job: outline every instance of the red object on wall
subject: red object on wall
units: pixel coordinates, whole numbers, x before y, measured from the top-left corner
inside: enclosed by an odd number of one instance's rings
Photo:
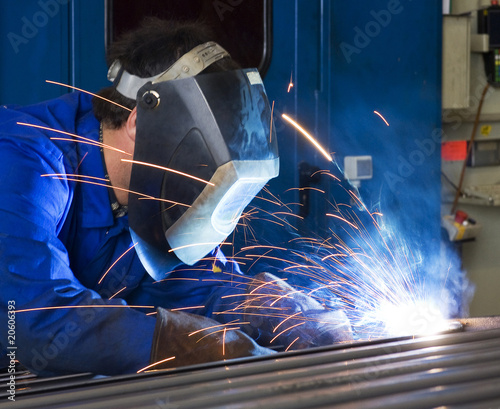
[[[454,141],[452,142],[446,142],[442,143],[441,156],[443,161],[465,161],[467,154],[467,141]]]

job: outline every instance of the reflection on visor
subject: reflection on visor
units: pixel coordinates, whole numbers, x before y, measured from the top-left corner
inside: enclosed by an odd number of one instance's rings
[[[255,197],[268,180],[248,179],[240,179],[228,190],[215,209],[211,218],[211,222],[214,229],[219,233],[225,235],[229,235],[235,227],[244,209],[248,204]]]

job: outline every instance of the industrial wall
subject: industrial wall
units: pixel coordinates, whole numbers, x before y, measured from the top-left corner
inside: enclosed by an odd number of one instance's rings
[[[378,227],[382,238],[392,237],[403,249],[409,269],[425,276],[443,264],[452,265],[450,276],[441,283],[445,288],[454,279],[456,260],[450,258],[448,251],[454,249],[442,240],[441,221],[441,43],[442,5],[434,0],[362,0],[354,2],[347,0],[273,0],[273,43],[271,64],[265,78],[269,99],[274,102],[275,124],[280,146],[281,176],[270,184],[271,193],[290,206],[295,213],[300,213],[306,203],[309,208],[302,218],[290,223],[299,235],[314,232],[324,237],[331,233],[349,235],[345,228],[327,214],[332,205],[347,205],[358,208],[366,217],[367,231]],[[65,88],[44,82],[52,79],[94,92],[106,84],[106,66],[104,60],[104,0],[28,0],[21,2],[0,2],[1,45],[0,52],[0,103],[27,104],[54,97],[69,91]],[[359,192],[363,205],[348,191],[358,192],[344,181],[342,170],[345,156],[371,156],[373,178],[361,181]],[[292,117],[311,133],[327,151],[333,154],[334,162],[329,161],[282,118],[282,113]],[[296,189],[303,184],[310,190],[307,199]],[[339,183],[332,183],[326,171],[339,178]],[[241,1],[227,2],[226,7],[237,7]]]
[[[465,212],[475,223],[473,227],[477,229],[472,239],[464,241],[459,245],[464,267],[475,286],[475,294],[470,307],[471,316],[500,315],[500,303],[497,298],[500,291],[499,269],[500,261],[499,244],[500,214],[499,210],[500,180],[500,171],[498,160],[498,146],[500,139],[500,94],[497,84],[488,84],[485,66],[485,52],[489,51],[488,46],[483,50],[474,45],[473,39],[478,35],[478,17],[485,14],[484,8],[488,7],[490,2],[471,1],[467,3],[451,2],[451,14],[445,17],[447,25],[443,35],[450,38],[448,45],[445,40],[443,71],[444,84],[452,84],[443,89],[443,94],[449,98],[443,109],[443,142],[451,148],[443,158],[442,167],[444,177],[443,186],[443,214],[450,214],[457,188],[462,177],[462,190],[470,193],[476,187],[491,191],[493,200],[488,200],[488,196],[479,197],[475,196],[460,197],[456,206],[457,210]],[[464,167],[465,153],[468,143],[473,137],[477,144],[470,152],[473,163]],[[482,4],[482,9],[477,11],[477,4]]]

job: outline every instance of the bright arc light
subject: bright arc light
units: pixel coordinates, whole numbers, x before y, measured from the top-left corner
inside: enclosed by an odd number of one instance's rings
[[[385,333],[389,336],[429,335],[445,331],[449,329],[449,322],[441,309],[431,301],[415,300],[404,304],[396,305],[390,302],[382,303],[377,314],[379,319],[385,326]]]
[[[333,159],[321,145],[302,127],[296,122],[286,114],[282,114],[283,119],[284,119],[291,124],[305,136],[325,157],[328,161],[333,162]]]

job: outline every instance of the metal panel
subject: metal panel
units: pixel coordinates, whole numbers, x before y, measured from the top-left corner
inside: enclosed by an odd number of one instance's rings
[[[1,36],[0,59],[0,103],[26,105],[57,97],[72,91],[68,88],[46,83],[46,79],[71,85],[94,92],[107,84],[106,75],[107,70],[104,53],[104,0],[95,1],[75,0],[27,0],[20,2],[0,1],[0,32]]]
[[[442,92],[442,109],[459,108],[465,108],[469,107],[470,81],[470,55],[471,49],[470,26],[470,16],[443,16],[443,69]]]
[[[15,404],[8,402],[12,408],[119,408],[288,408],[357,408],[418,408],[445,405],[458,408],[480,408],[493,407],[500,399],[500,329],[485,329],[478,331],[454,333],[418,338],[394,339],[279,354],[268,358],[238,360],[168,371],[161,371],[136,375],[96,379],[67,377],[43,380],[19,380]],[[490,327],[499,326],[496,320]]]
[[[29,104],[56,97],[68,91],[57,86],[46,84],[45,79],[69,83],[69,77],[69,7],[66,1],[29,0],[21,2],[1,1],[0,6],[0,63],[0,104]]]

